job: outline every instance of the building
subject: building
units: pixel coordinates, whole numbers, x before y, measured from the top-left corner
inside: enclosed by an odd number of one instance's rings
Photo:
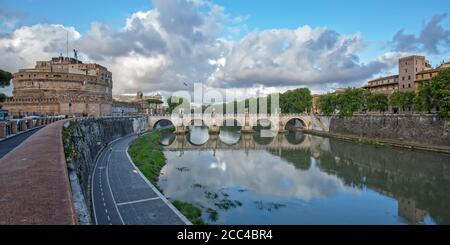
[[[416,76],[415,83],[414,85],[415,91],[418,91],[420,86],[422,85],[430,82],[432,78],[438,75],[442,69],[449,68],[450,68],[450,62],[446,62],[445,64],[444,61],[441,65],[434,69],[425,70],[417,73]]]
[[[97,64],[85,64],[77,59],[59,56],[48,61],[37,61],[35,67],[31,69],[20,69],[17,73],[13,74],[13,98],[9,99],[3,104],[4,109],[8,110],[10,115],[18,116],[29,115],[56,115],[79,116],[94,116],[111,115],[112,111],[112,88],[113,86],[112,73],[102,66]]]
[[[139,103],[129,102],[128,102],[113,100],[112,111],[112,115],[115,116],[120,116],[135,115],[139,113],[140,105]]]
[[[163,105],[164,103],[162,99],[162,96],[158,94],[149,96],[145,96],[142,92],[138,92],[135,96],[129,95],[122,95],[114,96],[114,100],[125,102],[130,102],[139,104],[139,113],[150,114],[150,115],[159,114],[163,114],[165,113],[165,109]]]
[[[390,94],[394,92],[399,90],[399,76],[397,75],[392,75],[394,76],[383,77],[373,80],[367,82],[367,84],[363,88],[369,90],[373,92],[378,92],[388,94]]]
[[[415,91],[414,84],[416,80],[416,74],[423,71],[431,69],[431,66],[424,56],[413,55],[399,59],[399,91]]]
[[[379,92],[389,94],[391,94],[396,91],[416,91],[415,85],[417,74],[431,69],[431,66],[425,56],[413,55],[412,56],[404,57],[399,59],[398,71],[398,75],[394,75],[383,77],[368,81],[366,85],[362,88],[375,92]]]

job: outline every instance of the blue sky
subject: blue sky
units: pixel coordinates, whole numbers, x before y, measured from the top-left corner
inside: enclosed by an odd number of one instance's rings
[[[235,87],[275,86],[279,84],[284,88],[295,86],[308,86],[315,90],[345,86],[358,86],[374,76],[395,72],[395,59],[402,55],[414,53],[426,55],[435,64],[450,57],[450,2],[446,0],[401,0],[397,1],[317,0],[313,1],[285,0],[274,1],[264,0],[132,0],[128,1],[96,0],[58,1],[52,0],[0,0],[0,42],[7,43],[3,48],[11,57],[18,56],[16,60],[5,62],[4,67],[14,70],[31,64],[23,61],[27,57],[42,59],[59,52],[64,33],[70,30],[74,45],[87,59],[107,65],[115,74],[118,90],[127,92],[140,87],[162,90],[168,85],[162,81],[172,81],[178,84],[177,79],[206,79],[218,86]],[[159,18],[151,14],[133,18],[137,20],[134,32],[123,29],[128,18],[139,11],[146,14],[158,12]],[[15,44],[25,45],[30,37],[26,30],[31,31],[34,41],[42,46],[24,51]],[[307,80],[313,70],[336,69],[335,74],[327,74]],[[139,69],[124,74],[121,63],[136,63]],[[238,28],[239,34],[215,33],[216,29]],[[303,39],[299,45],[288,45],[288,50],[276,51],[280,45],[292,44]],[[179,47],[188,47],[192,50],[202,50],[201,55],[197,52],[188,53]],[[299,55],[306,58],[295,63],[289,61]],[[201,29],[210,33],[193,34],[188,32]],[[326,61],[314,57],[326,57],[331,51],[330,60]],[[233,66],[230,61],[242,62]],[[292,70],[304,71],[295,75]],[[47,37],[41,37],[38,33],[46,33]],[[232,22],[236,19],[242,19],[240,23]],[[267,52],[260,53],[263,46]],[[209,18],[210,13],[218,18]],[[274,62],[282,66],[275,68]],[[188,64],[196,67],[185,68]],[[267,71],[273,74],[260,74]],[[220,41],[221,37],[229,41]],[[219,11],[212,6],[220,7]],[[162,71],[162,75],[155,76]]]
[[[214,2],[224,7],[227,12],[235,16],[249,17],[246,22],[250,30],[257,29],[286,28],[296,28],[303,25],[326,27],[333,29],[343,34],[350,34],[356,32],[362,32],[366,38],[373,40],[389,40],[399,29],[404,28],[411,32],[417,32],[425,20],[429,20],[434,14],[450,13],[450,5],[448,0],[432,0],[428,1],[418,0],[401,0],[397,1],[387,0],[368,1],[354,0],[318,0],[312,1],[290,0],[274,1],[262,0],[214,0]],[[118,28],[124,26],[124,20],[131,14],[140,10],[146,10],[153,7],[150,0],[113,1],[109,0],[88,0],[66,1],[44,0],[0,0],[0,3],[12,10],[23,14],[23,24],[31,25],[37,23],[56,23],[77,27],[81,32],[89,30],[91,22],[96,21],[104,22]],[[403,17],[402,12],[412,13],[414,17]],[[450,18],[446,22],[446,26],[450,26]]]

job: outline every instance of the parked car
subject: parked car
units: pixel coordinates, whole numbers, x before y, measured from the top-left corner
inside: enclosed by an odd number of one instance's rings
[[[6,110],[0,109],[0,121],[4,121],[8,120],[8,111]]]

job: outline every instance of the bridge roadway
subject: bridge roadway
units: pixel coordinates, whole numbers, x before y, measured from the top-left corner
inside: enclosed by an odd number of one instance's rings
[[[113,142],[102,152],[98,158],[92,179],[92,202],[94,211],[95,223],[101,225],[178,225],[191,224],[139,171],[132,162],[127,152],[128,146],[137,136],[134,134],[119,139]],[[111,145],[112,150],[108,149]]]
[[[0,141],[0,158],[1,158],[18,146],[27,139],[35,133],[42,128],[35,128],[23,133],[19,134],[7,139]]]

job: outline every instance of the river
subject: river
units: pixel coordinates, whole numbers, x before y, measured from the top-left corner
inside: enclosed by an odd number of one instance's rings
[[[165,134],[162,140],[167,164],[162,170],[158,185],[169,200],[178,200],[196,205],[201,208],[203,220],[209,224],[450,224],[450,155],[361,144],[304,134],[300,132],[291,132],[270,138],[260,137],[260,133],[256,132],[250,135],[240,134],[239,128],[223,127],[219,136],[209,136],[206,127],[190,127],[190,134],[179,136]]]

